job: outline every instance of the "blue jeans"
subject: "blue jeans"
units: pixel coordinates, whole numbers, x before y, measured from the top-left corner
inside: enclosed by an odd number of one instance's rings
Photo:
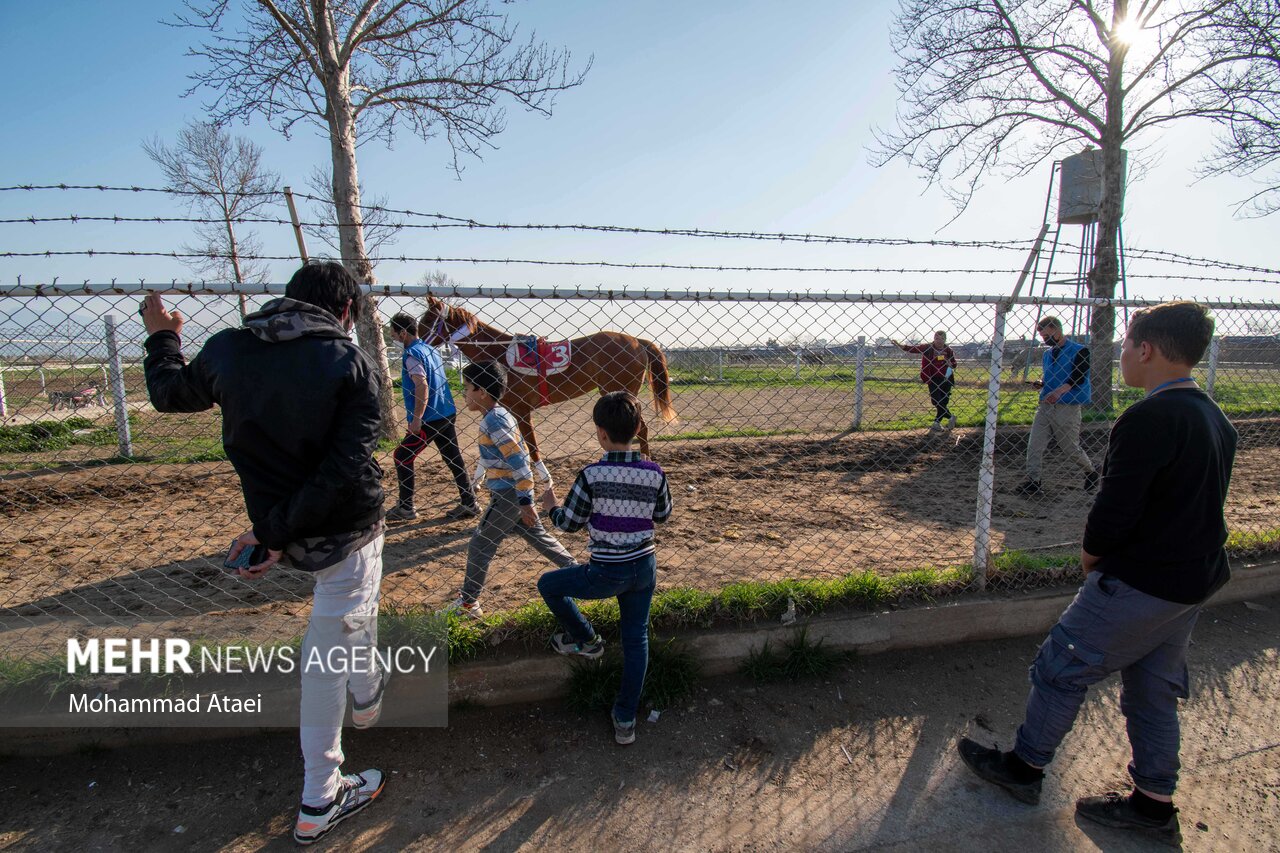
[[[1120,704],[1132,750],[1129,772],[1135,784],[1148,793],[1172,796],[1178,780],[1180,736],[1176,702],[1188,697],[1189,681],[1185,658],[1191,634],[1202,605],[1178,604],[1148,595],[1103,572],[1092,572],[1044,642],[1030,669],[1031,688],[1024,721],[1018,731],[1014,752],[1025,761],[1036,766],[1047,765],[1074,722],[1089,686],[1119,670],[1122,680]]]
[[[656,584],[656,558],[651,554],[636,560],[622,563],[591,562],[546,572],[538,580],[538,590],[563,629],[577,642],[588,643],[595,637],[595,630],[583,616],[573,599],[592,600],[616,597],[619,603],[623,669],[621,686],[613,710],[614,718],[625,723],[635,720],[648,663],[648,627],[650,607]]]

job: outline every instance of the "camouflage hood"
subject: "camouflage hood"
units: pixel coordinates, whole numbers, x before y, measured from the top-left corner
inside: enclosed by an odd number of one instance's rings
[[[349,338],[349,334],[344,330],[336,317],[328,311],[315,305],[283,297],[268,302],[259,310],[247,316],[244,321],[244,326],[249,329],[260,339],[267,342],[283,342],[307,336],[326,338]]]

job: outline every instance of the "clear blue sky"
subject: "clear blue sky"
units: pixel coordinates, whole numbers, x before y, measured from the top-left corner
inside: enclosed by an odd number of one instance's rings
[[[369,191],[389,196],[390,205],[491,221],[616,224],[947,239],[1028,239],[1037,231],[1049,170],[1047,162],[1022,181],[991,180],[964,216],[944,228],[953,213],[945,199],[902,163],[878,170],[866,162],[872,127],[892,122],[895,104],[888,30],[895,2],[819,0],[792,7],[771,2],[595,3],[565,1],[508,6],[521,27],[596,63],[583,86],[562,95],[551,120],[511,110],[507,130],[482,160],[468,159],[460,181],[451,173],[445,142],[401,135],[393,151],[371,142],[360,152],[361,176]],[[158,185],[161,178],[138,144],[154,134],[170,139],[186,120],[202,117],[201,97],[181,98],[194,62],[183,53],[198,33],[160,24],[175,4],[156,2],[104,3],[69,0],[55,3],[7,3],[0,7],[0,54],[5,65],[7,132],[0,137],[0,184],[76,182]],[[391,252],[395,254],[839,267],[916,266],[1021,267],[1022,256],[1008,252],[955,252],[592,235],[409,231]],[[1190,168],[1209,141],[1206,127],[1186,126],[1146,140],[1157,160],[1146,177],[1129,188],[1125,238],[1133,245],[1280,268],[1280,219],[1235,220],[1231,203],[1252,191],[1247,180],[1215,179],[1194,183]],[[1008,293],[1013,276],[930,276],[659,272],[455,265],[441,268],[465,284],[557,284]],[[92,248],[173,249],[191,236],[182,226],[0,225],[0,244],[12,250]],[[0,259],[0,280],[189,278],[189,271],[172,259]],[[166,197],[73,193],[0,193],[3,216],[174,213],[179,209]],[[232,129],[265,147],[266,163],[297,189],[327,156],[327,143],[309,128],[286,140],[261,123]],[[1274,285],[1200,285],[1134,279],[1129,292],[1141,296],[1200,295],[1275,298]],[[376,270],[381,281],[415,281],[433,265],[384,262]],[[293,251],[289,230],[272,227],[261,232],[268,254]],[[1170,267],[1133,262],[1130,273],[1167,272]],[[274,278],[284,281],[293,264],[274,265]]]

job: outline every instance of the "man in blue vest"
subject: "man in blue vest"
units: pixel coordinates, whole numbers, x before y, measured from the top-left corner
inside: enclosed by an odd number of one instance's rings
[[[436,445],[454,480],[460,496],[460,504],[444,514],[448,520],[458,520],[478,515],[479,509],[462,460],[455,429],[456,409],[441,358],[436,350],[418,337],[418,321],[406,313],[397,313],[390,321],[393,336],[403,346],[401,386],[407,415],[407,434],[393,454],[399,487],[399,502],[386,516],[389,521],[412,521],[418,517],[414,504],[415,481],[414,464],[418,455],[432,442]]]
[[[1026,461],[1026,480],[1014,490],[1019,495],[1032,496],[1042,492],[1041,475],[1043,457],[1051,435],[1069,458],[1085,472],[1084,489],[1093,491],[1098,485],[1099,475],[1094,463],[1080,445],[1082,406],[1091,401],[1090,369],[1090,353],[1088,347],[1064,337],[1061,321],[1056,316],[1043,316],[1037,324],[1037,330],[1048,348],[1043,357],[1043,379],[1032,384],[1040,390],[1040,400],[1029,436]]]

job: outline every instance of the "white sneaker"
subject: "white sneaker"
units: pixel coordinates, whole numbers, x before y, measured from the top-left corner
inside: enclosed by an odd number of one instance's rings
[[[478,600],[468,604],[461,597],[446,607],[442,612],[446,614],[453,613],[477,620],[483,618],[483,610]]]
[[[355,729],[366,729],[375,725],[380,717],[383,697],[387,684],[390,678],[390,670],[383,668],[378,686],[373,697],[366,703],[353,702],[352,711],[352,724]]]
[[[312,844],[344,820],[362,810],[381,794],[385,783],[384,773],[377,769],[369,769],[361,773],[341,776],[338,794],[327,807],[315,808],[304,805],[300,808],[293,833],[293,839],[300,845]]]

